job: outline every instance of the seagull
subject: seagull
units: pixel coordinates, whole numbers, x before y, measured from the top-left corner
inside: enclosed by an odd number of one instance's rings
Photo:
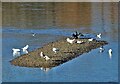
[[[100,49],[100,53],[104,51],[105,49],[103,47],[103,46],[98,49]]]
[[[33,38],[36,34],[34,33],[32,34]]]
[[[79,44],[83,43],[83,41],[81,41],[77,40],[78,45]]]
[[[27,54],[28,53],[27,48],[28,50],[29,45],[26,45],[26,46],[22,48],[23,52],[23,53]]]
[[[88,41],[93,41],[93,38],[89,38],[91,39],[88,39]]]
[[[60,50],[57,48],[53,48],[52,51],[56,53],[56,52]]]
[[[44,56],[44,57],[46,61],[50,59],[48,56]]]
[[[13,50],[13,56],[15,57],[16,56],[20,56],[20,49],[16,49],[15,48],[11,49]]]
[[[49,57],[43,54],[43,52],[41,52],[40,55],[41,57],[45,58],[46,61],[50,59]],[[43,69],[43,68],[42,67],[42,69]]]
[[[101,38],[101,34],[100,32],[97,36],[97,38]]]
[[[45,56],[42,51],[40,54],[41,57],[44,57]]]
[[[112,58],[112,50],[111,47],[108,51],[110,59]]]
[[[72,39],[72,40],[69,38],[65,39],[67,40],[67,42],[71,43],[71,44],[75,42],[75,39]]]

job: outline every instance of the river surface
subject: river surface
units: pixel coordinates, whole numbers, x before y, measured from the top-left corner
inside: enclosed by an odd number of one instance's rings
[[[2,81],[5,82],[117,82],[118,80],[118,18],[118,8],[117,3],[80,3],[76,2],[78,3],[3,3],[2,6],[3,21],[2,34]],[[95,35],[99,33],[102,33],[102,38],[98,40],[104,40],[108,42],[109,44],[104,46],[105,50],[103,53],[99,53],[99,48],[93,50],[87,53],[85,53],[78,57],[59,66],[53,68],[47,71],[47,72],[42,70],[39,68],[32,68],[22,67],[11,65],[9,61],[15,58],[12,55],[12,48],[17,48],[21,49],[22,48],[27,44],[31,47],[29,47],[29,52],[34,50],[50,42],[55,41],[61,38],[66,36],[70,37],[71,35],[74,31],[78,31],[84,34],[90,34]],[[112,57],[111,59],[109,58],[108,51],[110,48],[113,50]],[[32,32],[36,34],[35,37],[32,36]]]

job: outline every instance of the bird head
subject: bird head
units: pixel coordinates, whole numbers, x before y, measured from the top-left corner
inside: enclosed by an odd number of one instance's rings
[[[15,49],[16,48],[12,48],[13,52]]]

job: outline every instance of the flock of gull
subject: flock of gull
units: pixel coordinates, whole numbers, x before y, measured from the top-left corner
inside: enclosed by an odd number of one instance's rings
[[[11,49],[13,50],[13,55],[14,57],[19,56],[20,56],[20,53],[21,49],[22,49],[22,53],[25,54],[29,53],[28,52],[29,45],[27,45],[24,47],[20,49],[14,49],[16,48]]]
[[[77,39],[81,37],[79,36],[85,36],[81,33],[78,33],[76,30],[76,32],[72,34],[73,39],[67,38],[66,41],[71,44],[75,43],[82,44],[83,42],[84,41],[76,40]],[[27,54],[28,52],[29,45],[24,46],[26,47],[21,48],[21,49],[17,49],[15,48],[11,49],[13,50],[13,55],[14,57],[19,56],[22,54],[20,53]],[[40,54],[40,57],[44,58],[46,61],[50,59],[49,56],[45,55],[42,51]],[[112,57],[112,51],[111,47],[108,51],[108,53],[111,60]],[[59,50],[59,49],[54,47],[53,49],[52,47],[52,51],[56,54]],[[105,49],[104,50],[103,46],[99,48],[99,52],[102,53]],[[101,33],[100,33],[96,35],[96,38],[101,38]],[[88,41],[90,42],[94,40],[94,38],[89,38]],[[34,38],[36,34],[34,33],[32,35]],[[22,52],[21,51],[21,50],[22,49]]]

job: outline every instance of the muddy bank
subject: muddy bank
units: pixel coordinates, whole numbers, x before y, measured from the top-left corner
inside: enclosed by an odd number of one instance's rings
[[[40,48],[37,49],[31,52],[30,52],[27,54],[22,55],[10,61],[10,63],[16,66],[29,67],[38,67],[49,68],[57,66],[70,60],[76,57],[82,55],[80,54],[86,53],[92,50],[93,49],[97,48],[101,46],[103,46],[107,44],[109,44],[105,41],[100,41],[94,40],[90,42],[89,43],[88,39],[77,39],[84,42],[80,44],[76,43],[71,44],[66,41],[66,37],[65,39],[62,39],[58,41],[49,43]],[[45,58],[41,57],[40,54],[42,52],[50,58],[50,59],[46,61]],[[60,49],[59,50],[57,53],[54,53],[52,50],[53,47]]]

